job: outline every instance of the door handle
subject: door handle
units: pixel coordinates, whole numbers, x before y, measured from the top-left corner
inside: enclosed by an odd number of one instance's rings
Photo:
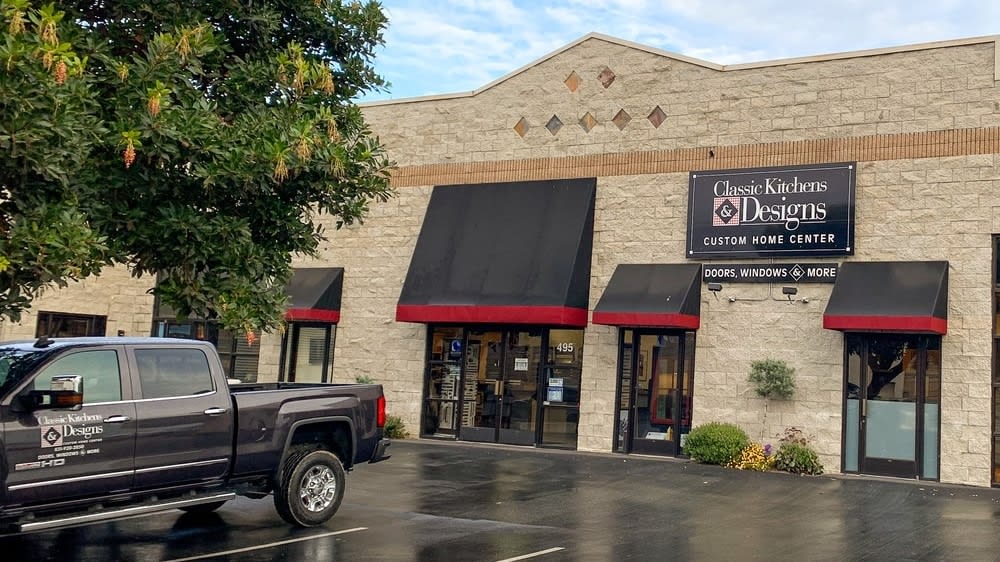
[[[227,413],[229,408],[212,407],[214,408],[205,409],[204,414],[211,416],[215,416]]]
[[[107,417],[102,421],[105,423],[123,423],[128,421],[131,419],[127,416],[121,415],[115,415]]]

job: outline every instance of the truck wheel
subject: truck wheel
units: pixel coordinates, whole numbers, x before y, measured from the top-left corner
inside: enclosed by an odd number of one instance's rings
[[[280,479],[274,493],[274,504],[281,518],[292,525],[307,527],[319,525],[330,519],[338,510],[343,498],[345,482],[345,472],[339,459],[329,451],[316,449],[312,446],[296,447],[291,451],[282,468]]]
[[[217,510],[224,505],[227,501],[218,501],[207,503],[194,505],[178,508],[187,513],[198,515],[201,515],[211,513]]]

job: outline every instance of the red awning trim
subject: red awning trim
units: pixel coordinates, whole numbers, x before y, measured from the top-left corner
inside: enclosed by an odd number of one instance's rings
[[[427,305],[402,305],[397,305],[396,320],[402,322],[429,323],[461,323],[534,324],[582,327],[587,326],[588,310],[555,306],[483,306],[465,305],[449,306]]]
[[[340,311],[336,310],[310,309],[308,308],[291,308],[286,311],[285,316],[286,321],[339,323],[340,318]]]
[[[842,316],[824,315],[822,326],[826,329],[845,331],[890,332],[923,333],[931,333],[943,335],[947,334],[947,319],[930,316],[866,316],[846,315]]]
[[[591,321],[595,324],[618,326],[648,327],[667,328],[675,328],[697,330],[700,326],[700,316],[695,315],[672,313],[611,312],[604,312],[594,311]]]

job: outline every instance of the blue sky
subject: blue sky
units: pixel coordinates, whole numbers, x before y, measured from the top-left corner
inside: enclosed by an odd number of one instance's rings
[[[366,95],[360,102],[472,91],[593,31],[720,64],[752,62],[980,36],[1000,33],[1000,2],[961,0],[795,0],[533,0],[382,0],[382,4],[390,20],[384,48],[378,53],[375,69],[393,84],[389,92]]]

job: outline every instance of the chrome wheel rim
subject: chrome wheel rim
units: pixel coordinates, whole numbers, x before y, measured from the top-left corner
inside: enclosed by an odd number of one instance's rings
[[[333,472],[329,467],[317,465],[306,471],[300,482],[300,500],[304,508],[310,512],[319,512],[328,508],[334,501],[337,490],[336,478]]]

